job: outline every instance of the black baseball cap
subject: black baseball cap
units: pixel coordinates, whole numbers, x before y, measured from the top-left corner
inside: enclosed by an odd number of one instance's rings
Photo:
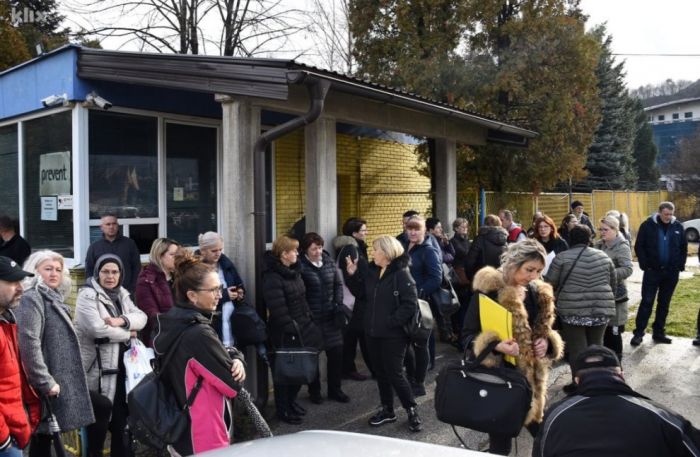
[[[26,277],[33,277],[34,274],[22,270],[20,266],[13,260],[9,258],[4,256],[0,256],[0,279],[5,281],[12,282],[20,281]]]
[[[615,353],[608,348],[598,345],[591,345],[577,356],[572,365],[573,372],[575,376],[581,370],[592,368],[613,367],[621,367],[620,362]]]
[[[576,200],[571,203],[571,208],[573,209],[578,207],[582,207],[584,206],[582,202],[577,200]]]

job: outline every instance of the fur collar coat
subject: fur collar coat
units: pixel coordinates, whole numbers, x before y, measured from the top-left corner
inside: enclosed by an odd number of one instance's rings
[[[505,284],[502,273],[491,267],[484,267],[475,276],[473,286],[476,291],[493,297],[513,315],[513,336],[519,346],[520,354],[516,359],[516,366],[525,376],[533,391],[532,403],[525,421],[526,425],[533,422],[538,423],[542,421],[546,399],[548,376],[552,363],[562,357],[564,344],[559,334],[551,328],[556,318],[552,286],[540,280],[530,282],[527,293],[534,297],[537,313],[534,319],[529,319],[528,312],[517,288]],[[495,332],[487,331],[478,333],[474,340],[474,351],[478,354],[491,342],[499,339]],[[549,344],[546,356],[538,359],[534,353],[534,341],[540,338],[545,338]],[[501,362],[502,355],[491,354],[482,363],[486,366],[495,366]]]

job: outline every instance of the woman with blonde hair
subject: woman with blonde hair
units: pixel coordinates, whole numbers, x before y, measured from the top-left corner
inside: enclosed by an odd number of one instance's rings
[[[156,324],[156,317],[160,314],[167,312],[173,306],[174,302],[172,290],[173,278],[175,267],[174,259],[180,248],[180,243],[168,238],[157,238],[152,244],[149,256],[150,263],[142,269],[138,277],[135,293],[137,305],[148,317],[148,322],[141,332],[141,338],[148,347],[152,345],[152,333]]]
[[[381,404],[380,410],[369,419],[369,424],[375,427],[398,420],[394,410],[394,392],[398,395],[400,402],[407,412],[409,430],[416,433],[422,429],[422,422],[417,411],[417,404],[411,387],[403,369],[403,360],[409,344],[409,339],[403,327],[415,315],[417,304],[417,293],[416,284],[408,268],[410,258],[399,241],[390,236],[381,236],[373,242],[373,261],[364,274],[358,268],[358,260],[347,255],[345,276],[347,285],[356,297],[362,297],[367,300],[364,327],[373,367],[375,371]]]
[[[24,265],[24,270],[36,275],[23,281],[24,290],[19,307],[15,310],[21,359],[29,383],[42,398],[42,418],[46,415],[49,405],[53,411],[61,431],[66,432],[91,424],[95,420],[88,390],[85,372],[81,363],[79,341],[72,322],[69,306],[65,304],[65,298],[70,294],[71,280],[63,258],[60,254],[46,249],[32,253]],[[29,457],[44,457],[51,454],[52,434],[46,421],[40,423],[36,433],[31,439]]]
[[[546,253],[542,245],[535,240],[528,239],[510,245],[502,257],[500,270],[485,266],[475,275],[473,285],[475,292],[467,312],[463,330],[464,344],[471,346],[475,354],[480,354],[491,342],[500,341],[483,363],[489,366],[501,363],[508,367],[520,370],[525,376],[533,390],[532,403],[524,424],[533,435],[542,421],[546,397],[548,375],[552,362],[562,358],[563,344],[558,333],[551,328],[555,318],[554,300],[552,287],[540,279],[545,265]],[[484,331],[481,326],[479,298],[483,294],[496,301],[512,313],[513,339],[501,341],[494,331]],[[501,455],[508,455],[511,449],[511,437],[499,434],[489,434],[490,447],[489,452]],[[502,359],[504,355],[516,356],[515,366]]]

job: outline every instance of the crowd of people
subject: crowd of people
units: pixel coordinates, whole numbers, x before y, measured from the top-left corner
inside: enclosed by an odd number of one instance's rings
[[[277,236],[263,260],[262,287],[273,367],[276,349],[298,346],[326,352],[326,395],[319,375],[307,384],[311,403],[353,401],[342,389],[343,379],[376,381],[380,409],[367,420],[375,428],[398,420],[393,403],[397,395],[411,432],[420,432],[423,425],[416,398],[425,395],[425,374],[435,366],[435,337],[461,351],[467,348],[477,352],[498,340],[490,359],[510,355],[533,389],[533,399],[525,423],[545,455],[564,442],[538,435],[543,420],[560,427],[562,417],[545,412],[547,377],[551,364],[567,354],[573,381],[564,388],[568,394],[585,396],[618,378],[629,299],[625,282],[632,272],[632,247],[626,215],[612,209],[595,226],[576,201],[559,228],[548,215],[537,211],[529,229],[519,226],[508,209],[486,216],[473,241],[469,240],[469,221],[459,217],[450,224],[455,234],[449,239],[438,217],[424,218],[414,210],[403,214],[403,231],[397,236],[381,235],[373,238],[370,262],[367,221],[353,216],[330,244],[315,232]],[[12,223],[0,217],[0,233],[20,260],[0,256],[0,345],[10,348],[0,367],[7,388],[0,395],[0,456],[20,456],[27,445],[31,456],[49,455],[54,435],[44,418],[51,410],[63,432],[86,427],[89,456],[102,456],[108,430],[111,434],[111,456],[131,455],[127,418],[124,355],[137,338],[160,355],[175,353],[162,374],[182,406],[195,391],[196,399],[188,409],[191,429],[172,444],[172,455],[188,455],[228,445],[232,432],[231,403],[247,374],[233,322],[236,309],[246,302],[246,288],[233,261],[223,253],[224,239],[216,232],[201,233],[196,251],[183,248],[177,241],[162,237],[153,241],[147,266],[141,268],[136,244],[119,233],[118,217],[108,213],[101,218],[102,238],[91,245],[85,260],[86,282],[79,290],[74,311],[65,303],[72,284],[63,256],[50,250],[27,252]],[[641,224],[634,248],[644,274],[641,303],[631,344],[641,345],[654,303],[658,299],[651,338],[658,343],[672,343],[664,331],[670,300],[687,255],[687,244],[669,202],[662,202],[657,213]],[[492,332],[482,331],[478,295],[490,296],[513,314],[513,339],[501,341]],[[304,385],[274,382],[276,418],[290,424],[301,424],[309,411],[296,400]],[[435,319],[435,330],[423,339],[409,338],[404,327],[417,311],[418,298],[428,300]],[[434,296],[449,281],[459,301],[459,309],[447,315]],[[511,451],[511,437],[492,433],[489,437],[491,453],[506,455]],[[607,378],[589,375],[597,359],[602,359]],[[358,344],[368,373],[363,373],[356,364]],[[326,250],[332,244],[334,257]]]

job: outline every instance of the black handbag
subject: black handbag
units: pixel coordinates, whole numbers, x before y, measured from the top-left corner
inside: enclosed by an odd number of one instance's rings
[[[455,313],[459,310],[460,304],[458,297],[454,289],[451,281],[449,277],[449,268],[443,263],[443,279],[440,287],[434,292],[430,296],[431,301],[436,305],[440,313],[444,317],[448,317]]]
[[[523,425],[531,403],[532,391],[524,375],[516,369],[503,366],[492,368],[485,367],[480,364],[499,342],[491,342],[476,358],[467,359],[466,355],[461,361],[444,367],[437,377],[434,403],[438,420],[453,425],[460,426],[486,433],[496,433],[511,437],[517,436]]]
[[[162,362],[157,362],[153,372],[146,375],[128,394],[129,415],[127,421],[130,431],[138,441],[154,449],[163,450],[170,444],[175,443],[189,427],[189,418],[187,413],[194,401],[201,387],[203,378],[199,376],[186,401],[185,406],[179,407],[174,391],[162,381],[161,377],[165,368],[171,360],[176,349],[186,330],[184,329],[163,357]]]
[[[292,320],[299,339],[300,347],[285,347],[279,348],[274,351],[273,367],[273,379],[275,384],[286,385],[300,385],[312,383],[318,377],[318,364],[319,350],[313,347],[305,347],[302,336],[296,321]]]
[[[230,323],[232,332],[235,337],[237,347],[241,347],[263,343],[267,340],[267,327],[265,323],[258,314],[254,307],[244,302],[237,302],[230,319]]]

